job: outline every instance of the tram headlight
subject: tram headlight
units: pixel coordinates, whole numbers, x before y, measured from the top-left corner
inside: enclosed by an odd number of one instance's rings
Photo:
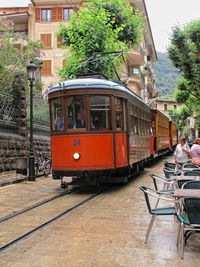
[[[77,152],[76,151],[73,155],[73,157],[75,160],[79,160],[80,158],[80,154]]]

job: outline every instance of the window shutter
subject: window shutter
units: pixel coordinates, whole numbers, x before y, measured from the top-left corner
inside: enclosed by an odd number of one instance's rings
[[[36,8],[35,11],[35,22],[40,22],[40,17],[41,9],[40,8]]]
[[[51,34],[41,34],[41,40],[44,44],[44,48],[48,49],[52,48],[51,41]]]
[[[51,75],[52,74],[51,71],[51,60],[44,60],[43,65],[41,71],[41,75],[45,75],[43,76],[47,75]]]
[[[57,8],[52,8],[52,20],[53,22],[58,21],[57,18]]]
[[[57,8],[57,19],[58,21],[62,21],[63,19],[63,8],[59,8],[61,7]]]

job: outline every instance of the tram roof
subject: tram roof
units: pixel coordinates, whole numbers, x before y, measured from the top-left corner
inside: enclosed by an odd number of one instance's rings
[[[149,107],[149,105],[143,101],[143,99],[128,88],[124,86],[121,84],[103,79],[93,78],[78,78],[76,79],[68,80],[61,82],[57,84],[48,91],[48,94],[51,94],[50,93],[62,90],[69,90],[76,89],[91,88],[98,89],[96,88],[106,89],[110,89],[119,90],[124,92],[135,97],[137,99],[144,104]]]

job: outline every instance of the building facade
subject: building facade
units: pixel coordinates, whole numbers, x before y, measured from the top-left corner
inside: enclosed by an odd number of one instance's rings
[[[154,108],[155,108],[163,113],[167,116],[169,117],[168,111],[171,109],[179,110],[181,106],[180,104],[177,104],[173,98],[155,97],[157,98],[155,98],[151,101],[150,102],[150,106]]]
[[[59,82],[58,70],[63,66],[66,50],[67,49],[60,45],[60,41],[56,34],[59,29],[59,22],[64,23],[67,27],[69,24],[69,20],[73,13],[77,11],[78,7],[84,1],[74,0],[31,0],[31,4],[26,7],[20,7],[0,8],[0,16],[5,16],[14,21],[15,25],[15,30],[24,34],[31,40],[38,40],[42,41],[44,45],[43,51],[43,66],[41,72],[41,78],[43,86],[43,93],[54,84]],[[144,41],[131,51],[127,56],[127,63],[124,67],[126,74],[121,75],[122,80],[127,83],[128,87],[140,96],[147,102],[153,98],[154,98],[156,90],[155,85],[155,76],[152,62],[156,61],[157,57],[151,30],[147,12],[144,0],[129,0],[129,2],[133,8],[138,10],[143,13],[145,29]],[[19,43],[15,46],[21,47],[24,43]]]

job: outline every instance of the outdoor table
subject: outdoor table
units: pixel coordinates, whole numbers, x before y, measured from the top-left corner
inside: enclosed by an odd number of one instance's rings
[[[200,181],[200,175],[198,176],[187,176],[181,175],[179,176],[174,176],[171,178],[177,181],[182,180]]]
[[[195,171],[199,171],[200,173],[200,168],[182,168],[181,170],[182,172]]]
[[[200,199],[200,189],[175,189],[174,192],[173,197],[177,198],[192,197],[199,197]]]

